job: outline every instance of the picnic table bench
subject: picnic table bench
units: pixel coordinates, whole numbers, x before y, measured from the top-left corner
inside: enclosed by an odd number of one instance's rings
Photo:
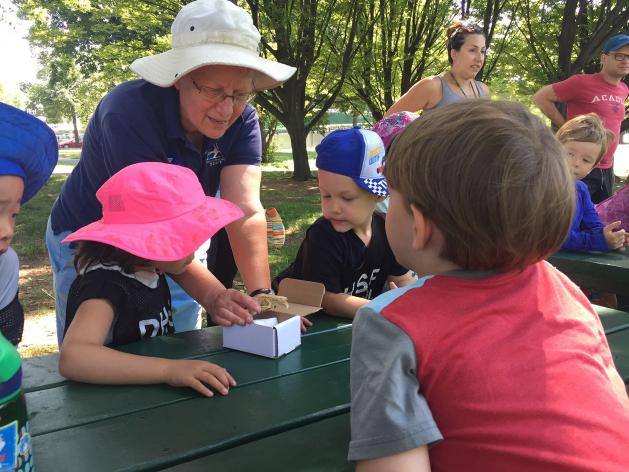
[[[629,295],[629,250],[621,252],[613,251],[606,253],[584,253],[560,251],[547,258],[549,262],[569,277],[573,282],[582,287],[592,288],[607,292],[625,295]]]
[[[351,325],[345,320],[322,315],[313,315],[314,326],[303,336],[301,348],[277,360],[264,358],[222,348],[221,327],[215,327],[141,341],[124,347],[127,352],[174,358],[206,359],[226,367],[239,382],[226,397],[204,398],[190,389],[158,385],[102,386],[67,381],[57,374],[57,355],[24,361],[25,386],[35,462],[38,471],[134,471],[157,470],[180,471],[213,470],[213,466],[222,470],[315,470],[338,471],[353,470],[353,465],[345,461],[349,439],[349,358],[351,343]],[[615,362],[625,382],[629,384],[629,313],[598,307],[598,311],[613,351]]]

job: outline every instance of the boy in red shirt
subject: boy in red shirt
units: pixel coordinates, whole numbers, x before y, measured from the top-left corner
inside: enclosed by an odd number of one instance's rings
[[[576,472],[595,471],[618,472],[629,470],[629,403],[624,383],[616,371],[600,320],[579,288],[543,259],[559,248],[569,231],[575,206],[574,183],[560,144],[540,121],[517,103],[480,101],[455,104],[436,111],[426,120],[413,122],[393,143],[384,170],[392,196],[385,229],[397,262],[415,271],[421,279],[407,286],[387,292],[360,309],[355,319],[351,357],[352,429],[349,458],[358,462],[356,471],[393,471]]]
[[[576,74],[565,80],[543,87],[532,98],[545,115],[559,128],[567,121],[577,116],[593,112],[600,116],[606,127],[613,132],[615,139],[610,143],[606,153],[601,161],[583,180],[587,185],[594,203],[598,203],[612,195],[614,182],[613,163],[614,154],[619,142],[621,124],[625,116],[624,104],[629,94],[629,88],[622,80],[629,72],[629,35],[619,34],[608,39],[600,54],[601,72],[592,74]],[[555,106],[555,102],[565,102],[567,106],[566,119],[561,115]]]

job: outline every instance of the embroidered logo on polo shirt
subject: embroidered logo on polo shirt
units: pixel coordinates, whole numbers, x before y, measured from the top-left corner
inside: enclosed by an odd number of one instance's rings
[[[214,166],[222,164],[225,160],[216,142],[212,147],[206,150],[204,155],[205,157],[205,161],[208,166]]]

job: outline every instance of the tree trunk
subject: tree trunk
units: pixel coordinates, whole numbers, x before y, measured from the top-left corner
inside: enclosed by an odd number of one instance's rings
[[[299,116],[296,112],[295,116],[289,118],[288,123],[285,124],[288,133],[290,137],[293,157],[294,167],[293,179],[299,181],[304,181],[309,179],[313,176],[310,171],[306,146],[306,139],[305,126],[303,122],[303,115]]]
[[[79,134],[78,125],[77,115],[74,109],[72,111],[72,119],[73,123],[74,133],[75,142],[77,142],[77,143],[81,141]]]

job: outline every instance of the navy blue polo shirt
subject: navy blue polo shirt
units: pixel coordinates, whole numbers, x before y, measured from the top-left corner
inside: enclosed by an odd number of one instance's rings
[[[158,87],[141,79],[123,83],[112,90],[101,100],[88,125],[84,137],[81,158],[63,186],[60,194],[52,209],[51,223],[54,234],[69,230],[73,231],[101,218],[101,206],[96,197],[96,192],[107,179],[122,168],[135,163],[149,161],[167,162],[188,167],[196,173],[207,196],[214,196],[219,188],[220,172],[224,166],[239,164],[259,165],[261,161],[261,141],[259,123],[255,109],[249,104],[238,120],[218,139],[204,138],[202,153],[188,140],[180,119],[178,91],[174,87],[166,88]]]

